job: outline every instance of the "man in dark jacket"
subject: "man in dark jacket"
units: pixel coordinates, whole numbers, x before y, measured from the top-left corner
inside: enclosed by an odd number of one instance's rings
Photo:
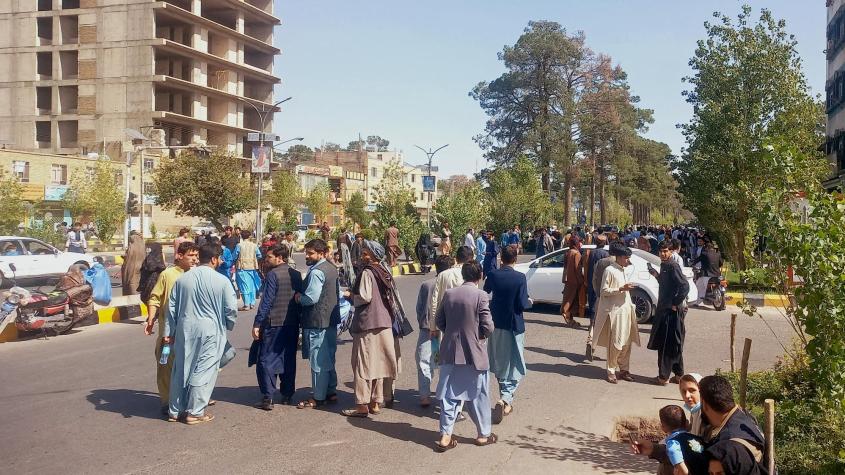
[[[602,275],[604,270],[614,259],[605,248],[607,244],[607,236],[603,233],[596,235],[595,242],[596,248],[591,252],[587,266],[586,280],[588,301],[588,316],[590,321],[586,345],[586,356],[591,362],[593,359],[593,344],[592,340],[595,317],[595,308]],[[604,259],[603,266],[598,264]]]
[[[266,276],[264,294],[255,317],[252,333],[253,339],[258,342],[258,351],[256,363],[256,372],[259,388],[263,396],[260,408],[266,410],[272,410],[277,375],[280,381],[281,403],[286,405],[291,403],[295,388],[296,353],[300,319],[300,307],[294,300],[295,292],[302,292],[302,275],[287,264],[289,250],[287,246],[278,244],[267,251],[266,262],[270,268]]]
[[[522,311],[530,307],[525,274],[514,270],[513,266],[516,261],[517,251],[515,246],[506,246],[501,253],[503,267],[488,274],[484,284],[484,291],[492,294],[490,309],[495,328],[488,344],[490,370],[497,377],[501,399],[497,402],[492,414],[492,423],[497,424],[513,411],[512,405],[515,391],[527,371],[524,356],[524,346],[525,326]]]
[[[686,310],[685,301],[689,291],[689,285],[679,265],[672,257],[671,243],[664,240],[659,247],[659,254],[661,261],[660,273],[649,265],[649,273],[659,281],[659,292],[657,306],[648,344],[649,349],[658,351],[658,375],[654,383],[661,385],[666,385],[668,380],[677,385],[680,377],[684,375],[683,354],[683,347],[685,336],[685,329],[684,318]],[[676,375],[669,379],[671,371]]]

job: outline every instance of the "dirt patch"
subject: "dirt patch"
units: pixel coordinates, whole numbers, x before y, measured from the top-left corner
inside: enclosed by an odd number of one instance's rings
[[[625,417],[617,419],[613,433],[611,435],[611,440],[619,442],[628,442],[631,433],[638,439],[647,439],[656,442],[662,439],[664,435],[661,429],[659,420],[658,418],[636,417]]]

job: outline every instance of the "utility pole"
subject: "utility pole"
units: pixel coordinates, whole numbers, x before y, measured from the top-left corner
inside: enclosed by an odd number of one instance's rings
[[[427,176],[432,178],[432,164],[433,156],[439,151],[447,147],[450,144],[446,144],[432,151],[430,147],[428,151],[418,145],[414,145],[426,154],[427,158]],[[428,191],[427,212],[427,227],[430,232],[431,218],[431,211],[432,195],[432,191]]]

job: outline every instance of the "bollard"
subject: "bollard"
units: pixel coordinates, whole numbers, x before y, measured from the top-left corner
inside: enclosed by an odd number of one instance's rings
[[[768,469],[768,473],[773,474],[775,473],[774,442],[774,416],[775,412],[774,407],[774,400],[770,399],[766,399],[764,402],[765,434],[766,456],[766,462]]]
[[[740,387],[740,407],[746,410],[747,384],[748,363],[750,355],[752,340],[747,337],[744,342],[744,346],[741,364]]]
[[[736,327],[737,313],[731,314],[730,339],[730,369],[733,374],[736,370],[735,365],[735,347]]]

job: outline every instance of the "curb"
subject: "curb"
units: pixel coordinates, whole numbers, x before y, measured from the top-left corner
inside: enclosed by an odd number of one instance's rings
[[[414,274],[421,274],[421,268],[419,263],[413,262],[415,263],[395,265],[391,268],[392,274],[394,276]]]
[[[77,327],[102,324],[108,324],[130,319],[135,317],[147,315],[147,309],[145,305],[140,302],[139,296],[136,295],[132,296],[126,296],[114,297],[110,305],[105,307],[100,306],[95,304],[96,320],[91,318],[77,325]],[[0,343],[5,343],[15,341],[19,338],[30,335],[32,333],[19,333],[14,323],[9,323],[0,336]]]
[[[726,302],[729,304],[737,304],[744,299],[748,301],[748,303],[758,308],[763,307],[785,308],[785,307],[789,306],[789,300],[785,295],[775,294],[752,293],[730,292],[726,292]]]

